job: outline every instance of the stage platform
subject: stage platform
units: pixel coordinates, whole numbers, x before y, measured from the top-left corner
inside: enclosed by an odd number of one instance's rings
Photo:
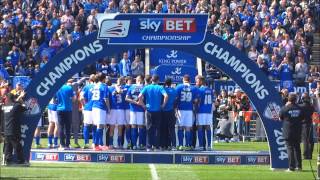
[[[270,156],[269,152],[265,151],[154,151],[150,152],[144,151],[120,150],[96,151],[91,150],[75,149],[60,151],[56,149],[32,149],[30,158],[31,162],[82,162],[105,163],[138,163],[171,164],[206,164],[229,165],[266,165],[270,164]]]

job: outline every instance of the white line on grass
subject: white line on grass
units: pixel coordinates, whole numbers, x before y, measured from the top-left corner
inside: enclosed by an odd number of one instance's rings
[[[156,168],[154,164],[149,164],[150,172],[151,172],[152,180],[160,180],[160,179],[157,173]]]

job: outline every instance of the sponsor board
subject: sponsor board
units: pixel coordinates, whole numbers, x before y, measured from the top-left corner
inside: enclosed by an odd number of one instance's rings
[[[40,161],[57,161],[59,160],[59,156],[58,153],[35,153],[35,160]]]
[[[209,156],[205,155],[181,155],[181,163],[186,164],[209,164]]]
[[[69,162],[67,161],[72,162],[91,162],[91,154],[77,154],[69,153],[65,153],[64,156],[64,161]]]
[[[206,34],[206,31],[208,15],[204,14],[191,15],[187,14],[156,14],[158,15],[150,14],[147,15],[143,14],[131,14],[130,16],[122,14],[117,14],[110,16],[106,16],[103,18],[97,20],[101,21],[97,39],[108,39],[110,44],[166,44],[170,43],[181,44],[199,44],[203,41]],[[103,15],[99,15],[101,18]]]
[[[247,164],[269,164],[270,162],[270,157],[268,156],[246,156],[246,160]]]
[[[106,162],[117,163],[121,163],[125,162],[125,155],[123,154],[97,154],[97,162]]]
[[[215,156],[215,164],[241,164],[241,156]]]

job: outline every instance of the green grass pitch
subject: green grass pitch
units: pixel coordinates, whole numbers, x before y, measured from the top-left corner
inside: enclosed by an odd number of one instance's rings
[[[64,179],[87,180],[103,179],[104,180],[120,180],[125,179],[132,180],[156,179],[152,177],[151,169],[148,164],[115,164],[93,163],[32,163],[30,167],[6,167],[0,166],[0,179],[14,180],[17,179],[26,180],[33,179],[44,180],[48,179],[60,180]],[[290,173],[282,171],[271,171],[269,166],[263,165],[258,166],[216,165],[180,165],[154,164],[158,179],[165,180],[218,180],[222,179],[231,180],[265,180],[273,179],[276,180],[310,180],[314,179],[309,161],[303,159],[303,171]],[[267,142],[241,142],[239,143],[222,143],[214,144],[214,149],[217,150],[268,150]],[[311,163],[314,173],[316,173],[316,158],[319,152],[317,152],[317,145],[315,145],[315,149]],[[46,140],[42,140],[42,144],[46,145]]]

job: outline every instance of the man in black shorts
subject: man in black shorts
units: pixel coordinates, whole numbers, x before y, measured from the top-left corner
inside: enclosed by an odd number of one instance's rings
[[[4,115],[4,129],[5,141],[4,145],[5,163],[7,165],[17,164],[20,165],[30,165],[24,160],[23,150],[22,146],[20,142],[21,138],[21,126],[20,120],[22,116],[24,111],[26,111],[26,109],[22,104],[21,102],[17,101],[16,100],[16,96],[10,93],[9,93],[5,96],[7,96],[7,103],[4,103],[6,104],[2,106],[2,108]],[[17,162],[13,162],[13,150],[15,150],[17,157]],[[21,93],[17,99],[22,99],[22,98],[25,94],[26,93],[22,92]]]

